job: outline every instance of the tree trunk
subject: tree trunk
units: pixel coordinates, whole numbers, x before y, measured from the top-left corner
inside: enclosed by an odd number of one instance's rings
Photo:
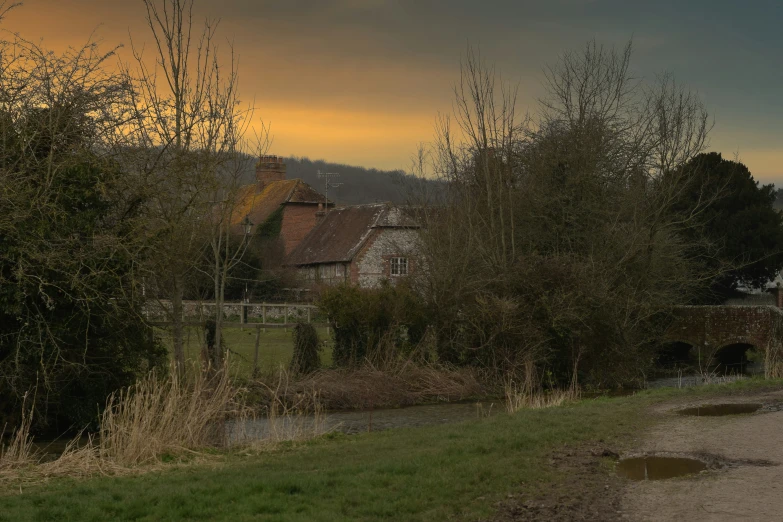
[[[171,299],[172,309],[172,331],[174,355],[174,359],[177,372],[181,374],[184,369],[185,360],[183,336],[183,301],[184,285],[181,275],[175,275]]]
[[[212,363],[216,370],[220,367],[222,359],[222,329],[223,299],[222,291],[223,285],[221,276],[220,255],[215,255],[215,275],[214,279],[215,305],[215,344],[213,354],[213,359]]]
[[[221,341],[222,337],[223,311],[223,306],[225,302],[225,275],[221,278],[219,302],[216,319],[216,341],[218,342],[215,353],[216,359],[216,363],[222,366],[224,357]]]

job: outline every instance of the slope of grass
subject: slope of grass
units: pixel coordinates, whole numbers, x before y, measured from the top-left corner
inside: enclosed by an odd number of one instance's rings
[[[229,455],[211,466],[197,465],[131,477],[55,481],[20,494],[0,496],[0,520],[80,520],[258,520],[281,521],[395,520],[418,521],[457,519],[472,520],[491,513],[495,502],[522,488],[528,492],[556,486],[560,475],[549,466],[548,454],[561,448],[599,441],[620,450],[633,434],[641,434],[655,419],[647,413],[649,404],[674,397],[695,397],[711,393],[741,393],[759,385],[744,383],[729,386],[648,392],[631,397],[587,400],[558,408],[526,411],[458,424],[397,430],[354,436],[335,435],[314,442],[253,456]]]

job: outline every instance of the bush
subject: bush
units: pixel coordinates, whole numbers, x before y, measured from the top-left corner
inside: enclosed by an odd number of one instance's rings
[[[320,365],[320,360],[319,356],[320,348],[320,343],[316,329],[312,324],[299,322],[294,328],[293,336],[294,340],[293,354],[290,366],[290,371],[295,374],[306,374],[311,373],[319,369]]]
[[[353,366],[368,360],[374,363],[383,363],[396,359],[398,355],[411,356],[427,330],[429,314],[419,295],[407,284],[403,282],[394,286],[385,281],[378,289],[364,289],[347,285],[327,288],[321,292],[319,307],[328,317],[334,332],[333,363],[337,366]]]
[[[121,196],[109,190],[121,175],[114,165],[104,165],[96,158],[86,157],[81,164],[61,169],[51,182],[51,192],[34,201],[37,211],[9,229],[0,229],[0,398],[0,424],[16,425],[22,397],[29,393],[34,396],[35,431],[50,430],[58,433],[96,422],[100,408],[112,392],[135,382],[138,377],[166,360],[166,352],[144,320],[133,255],[132,212],[125,212]],[[39,182],[36,176],[17,177],[14,188],[20,198],[29,195]],[[10,213],[3,202],[0,213]]]
[[[219,352],[219,357],[215,357],[218,353],[216,345],[216,333],[217,325],[214,318],[210,318],[205,321],[205,338],[204,353],[202,354],[202,358],[205,364],[210,364],[217,360],[222,360],[227,349],[226,344],[225,337],[221,337],[221,344]]]
[[[134,140],[117,129],[128,127],[127,111],[133,104],[126,75],[111,73],[107,60],[114,54],[98,51],[93,43],[57,55],[19,37],[0,41],[4,73],[0,78],[0,90],[15,89],[16,95],[4,103],[0,116],[0,160],[3,166],[0,175],[0,425],[19,426],[22,402],[35,410],[34,431],[79,429],[96,422],[109,394],[130,385],[156,365],[166,360],[166,353],[143,318],[142,263],[155,254],[148,248],[154,231],[147,213],[152,185],[145,185],[147,170],[138,168],[128,144]],[[114,147],[121,133],[121,147]]]

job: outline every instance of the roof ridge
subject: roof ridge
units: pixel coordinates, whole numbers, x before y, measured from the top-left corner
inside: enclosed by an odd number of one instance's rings
[[[385,209],[381,209],[381,210],[374,218],[372,222],[368,228],[362,236],[356,246],[352,249],[349,252],[351,260],[352,260],[365,244],[374,230],[378,228],[377,225],[381,215],[384,213]]]
[[[295,178],[291,180],[280,180],[283,181],[292,181],[294,182],[291,187],[288,194],[287,195],[283,202],[283,203],[287,203],[291,201],[290,200],[296,188],[298,183],[301,182],[301,179]]]
[[[374,232],[373,226],[378,214],[383,213],[383,206],[375,204],[346,207],[329,211],[326,215],[307,235],[287,257],[286,265],[302,265],[339,262],[350,262],[366,244],[368,239]]]

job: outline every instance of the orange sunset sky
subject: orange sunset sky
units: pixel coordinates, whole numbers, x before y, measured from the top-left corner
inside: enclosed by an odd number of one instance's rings
[[[634,72],[649,79],[666,70],[700,94],[716,121],[709,147],[731,158],[736,152],[759,181],[783,185],[783,100],[783,69],[780,65],[783,37],[777,29],[783,18],[780,2],[758,0],[748,7],[745,2],[722,0],[694,0],[690,2],[625,0],[483,0],[196,0],[198,21],[205,16],[221,18],[220,37],[232,40],[240,58],[241,91],[245,100],[255,99],[256,117],[270,123],[275,140],[270,152],[386,169],[407,169],[418,144],[432,139],[436,115],[451,111],[452,88],[459,75],[459,62],[468,42],[479,45],[484,58],[497,64],[504,77],[520,85],[520,109],[534,111],[541,89],[542,69],[563,51],[577,49],[590,39],[614,46],[634,38]],[[24,5],[10,13],[3,27],[55,50],[85,42],[93,31],[109,47],[121,43],[120,59],[131,58],[127,45],[132,37],[136,44],[149,43],[141,0],[24,0]]]

